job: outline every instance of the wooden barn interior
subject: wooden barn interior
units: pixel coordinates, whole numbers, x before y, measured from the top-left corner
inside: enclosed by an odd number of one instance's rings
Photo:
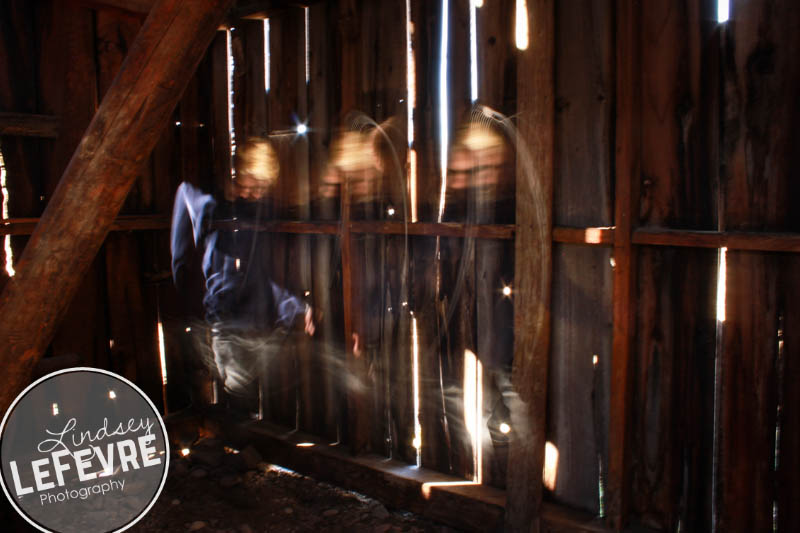
[[[382,521],[347,521],[336,506],[301,523],[297,507],[284,505],[281,526],[260,514],[258,497],[223,525],[194,510],[177,526],[167,520],[192,498],[164,495],[135,531],[209,531],[525,531],[800,532],[800,217],[790,201],[800,198],[800,180],[790,162],[800,147],[800,2],[781,0],[1,0],[0,5],[0,146],[2,177],[0,344],[3,412],[29,383],[52,370],[81,366],[112,370],[137,384],[162,411],[171,437],[175,478],[205,467],[204,484],[220,481],[198,452],[216,446],[301,475],[376,499]],[[222,203],[245,191],[236,153],[254,139],[269,139],[276,174],[254,220],[220,216],[203,227],[205,232],[250,232],[256,272],[309,308],[315,330],[309,336],[299,318],[265,342],[277,343],[249,395],[231,395],[216,363],[213,338],[218,332],[204,304],[203,241],[187,257],[182,284],[173,279],[175,197],[182,182]],[[411,512],[426,525],[403,528],[386,521]],[[19,520],[6,504],[2,516],[10,528]]]

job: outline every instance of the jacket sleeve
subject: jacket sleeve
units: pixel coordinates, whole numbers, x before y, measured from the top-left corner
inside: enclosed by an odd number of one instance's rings
[[[171,264],[173,279],[177,287],[182,286],[183,268],[188,260],[194,248],[202,242],[216,204],[212,196],[204,193],[190,184],[184,182],[177,188],[172,216],[170,243],[172,260]]]
[[[287,290],[279,286],[275,282],[271,282],[273,296],[277,312],[277,323],[288,328],[292,326],[295,320],[300,316],[304,314],[307,306],[305,302],[298,297],[293,295]]]

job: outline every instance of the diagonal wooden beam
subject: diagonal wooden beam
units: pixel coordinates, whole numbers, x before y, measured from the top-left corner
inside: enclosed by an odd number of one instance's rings
[[[17,275],[9,280],[0,298],[0,338],[6,339],[0,348],[0,363],[6,374],[4,386],[0,392],[0,408],[8,407],[16,394],[29,382],[31,371],[44,352],[84,275],[111,227],[136,177],[145,163],[232,0],[158,0],[154,6],[132,46],[126,59],[65,171],[16,268]]]

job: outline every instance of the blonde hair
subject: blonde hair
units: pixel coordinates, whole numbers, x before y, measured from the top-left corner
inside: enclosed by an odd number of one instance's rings
[[[264,185],[272,185],[277,181],[280,165],[276,151],[268,138],[260,137],[248,137],[241,147],[237,149],[235,159],[235,165],[237,174],[244,175],[262,182],[268,182]]]

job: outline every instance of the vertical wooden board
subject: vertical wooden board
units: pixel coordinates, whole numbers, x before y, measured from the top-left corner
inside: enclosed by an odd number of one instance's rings
[[[23,1],[11,1],[0,4],[0,107],[5,111],[38,113],[36,82],[37,78],[36,41],[39,37],[36,31],[36,10],[33,4]],[[6,172],[9,217],[34,217],[40,215],[43,207],[40,197],[42,193],[41,161],[39,155],[46,146],[52,145],[53,141],[4,136],[0,140],[0,144]],[[29,237],[14,235],[11,239],[12,263],[21,255]]]
[[[781,286],[783,321],[782,326],[783,344],[779,362],[780,408],[780,432],[777,489],[778,532],[796,531],[800,529],[800,510],[796,504],[800,499],[800,485],[797,480],[800,469],[800,279],[797,275],[800,270],[800,255],[787,255],[780,258],[782,282]]]
[[[387,401],[389,432],[392,457],[412,463],[417,459],[413,444],[413,381],[411,359],[411,338],[408,272],[410,258],[406,239],[402,237],[385,237],[380,240],[382,248],[383,277],[381,281],[381,295],[385,311],[382,322],[382,349],[385,354],[388,390],[384,391]],[[381,54],[376,77],[378,96],[375,110],[376,118],[384,127],[385,135],[381,140],[379,149],[383,172],[380,194],[382,205],[380,217],[392,220],[403,220],[409,217],[406,170],[408,129],[407,110],[407,45],[405,23],[391,24],[392,31],[379,32]],[[404,21],[406,17],[406,1],[381,3],[380,20]]]
[[[35,54],[39,37],[36,28],[36,10],[33,3],[18,0],[3,2],[0,6],[0,109],[11,112],[38,113],[37,90],[37,62]],[[14,217],[34,217],[41,213],[42,205],[39,199],[41,195],[41,165],[38,155],[45,146],[54,142],[5,136],[0,139],[0,144],[6,169],[9,216]],[[21,253],[24,242],[19,239],[11,239],[15,257]]]
[[[448,450],[450,473],[464,477],[474,477],[473,450],[469,429],[466,424],[465,381],[466,350],[482,358],[478,352],[476,327],[475,238],[441,238],[440,243],[440,259],[438,263],[440,281],[437,293],[437,305],[440,309],[439,328],[443,386],[445,391],[447,424],[449,429]]]
[[[108,318],[105,313],[106,307],[106,291],[103,283],[105,276],[104,258],[98,255],[83,280],[76,296],[69,308],[61,327],[52,341],[52,350],[54,355],[64,355],[73,354],[78,355],[87,366],[103,368],[109,368],[108,347]]]
[[[308,180],[308,154],[305,140],[295,135],[296,125],[305,119],[305,65],[304,12],[302,8],[290,8],[270,18],[270,90],[267,103],[271,136],[276,143],[281,168],[273,199],[274,213],[280,218],[296,217],[299,213],[303,186]],[[273,418],[283,424],[294,427],[297,421],[298,380],[297,369],[298,346],[292,346],[291,356],[283,357],[271,364],[268,379],[271,384],[270,400],[274,400],[270,406]],[[308,276],[308,260],[302,266],[297,262],[293,262],[290,255],[301,251],[297,249],[298,239],[292,236],[273,234],[270,241],[273,248],[272,271],[274,282],[283,287],[303,291],[300,287],[310,287]]]
[[[800,84],[800,66],[796,60],[796,52],[800,46],[800,35],[796,30],[796,22],[800,16],[800,5],[790,0],[776,1],[735,1],[731,7],[732,18],[725,30],[724,61],[723,68],[725,100],[723,122],[722,158],[725,230],[742,230],[798,231],[798,218],[791,208],[791,192],[796,190],[793,159],[797,150],[796,124],[800,116],[800,105],[796,97]]]
[[[477,9],[476,17],[477,37],[476,35],[478,70],[478,103],[486,105],[508,116],[513,115],[516,109],[516,59],[514,39],[514,12],[516,4],[514,0],[500,0],[493,2],[485,2],[481,8]]]
[[[505,489],[508,448],[508,436],[502,433],[500,425],[504,422],[510,425],[507,401],[502,394],[508,390],[509,373],[513,359],[513,267],[513,243],[509,241],[478,239],[475,245],[475,297],[475,314],[477,353],[483,365],[482,374],[482,420],[479,426],[482,444],[482,480],[484,484]],[[511,288],[512,292],[504,295],[505,286]]]
[[[439,138],[439,128],[438,97],[442,15],[442,1],[411,0],[412,46],[415,62],[415,70],[416,106],[414,110],[414,147],[417,158],[417,188],[419,221],[433,221],[437,220],[441,184],[439,156],[441,149]]]
[[[135,383],[158,405],[161,400],[161,390],[158,347],[156,311],[154,306],[149,305],[142,282],[142,263],[140,257],[139,243],[135,235],[127,233],[112,233],[106,242],[105,249],[106,274],[108,299],[109,337],[114,341],[111,350],[111,368]]]
[[[234,128],[237,133],[240,143],[250,136],[264,136],[268,134],[267,125],[265,83],[264,30],[264,20],[243,20],[236,21],[235,30],[231,32],[235,67],[234,82]]]
[[[747,230],[797,231],[797,216],[790,213],[790,193],[794,190],[793,157],[797,147],[794,129],[800,110],[796,97],[800,78],[794,55],[799,43],[795,25],[800,8],[795,2],[734,2],[731,8],[732,18],[725,29],[723,54],[724,112],[722,119],[721,156],[724,230]],[[723,331],[721,414],[719,457],[719,492],[717,518],[720,528],[733,527],[764,529],[772,527],[772,505],[777,497],[773,461],[777,393],[776,366],[778,318],[776,297],[784,289],[777,285],[776,258],[765,254],[729,251],[726,317]],[[748,420],[747,429],[740,426],[741,420]]]
[[[569,226],[608,226],[613,224],[613,177],[611,171],[612,118],[614,99],[613,1],[605,0],[578,2],[571,0],[557,3],[556,10],[556,122],[554,204],[554,224]]]
[[[637,322],[636,352],[633,393],[632,426],[632,507],[641,522],[658,529],[687,528],[693,532],[711,529],[711,473],[714,417],[714,360],[715,356],[717,251],[711,250],[643,248],[639,256]]]
[[[630,507],[630,425],[633,341],[635,334],[635,323],[633,310],[635,289],[636,254],[631,242],[636,214],[639,209],[638,192],[641,152],[641,19],[642,6],[637,1],[626,0],[617,2],[615,12],[615,67],[616,73],[614,143],[614,221],[615,225],[614,244],[614,277],[612,354],[609,414],[608,514],[610,525],[620,531],[627,523]]]
[[[505,488],[508,448],[508,438],[497,432],[502,419],[508,423],[505,403],[502,399],[503,388],[507,386],[506,379],[505,358],[513,356],[513,301],[502,295],[502,285],[513,283],[513,245],[509,242],[484,241],[478,240],[476,244],[476,338],[479,357],[490,357],[496,364],[483,366],[483,412],[485,425],[481,425],[482,437],[482,483],[500,488]],[[477,103],[487,106],[507,116],[513,115],[516,109],[516,61],[513,20],[515,4],[512,0],[485,3],[475,11],[478,95]],[[478,223],[497,223],[502,216],[499,212],[502,207],[498,203],[491,207],[492,213],[480,213]],[[501,179],[513,182],[515,177],[513,172],[505,172]],[[508,190],[514,191],[513,183]]]
[[[717,511],[718,530],[767,531],[773,528],[773,503],[776,498],[774,459],[777,395],[776,369],[778,318],[776,299],[779,290],[775,256],[752,252],[727,252],[727,282],[725,318],[722,339],[721,405],[718,480],[720,489]]]
[[[127,54],[129,48],[135,39],[141,24],[141,19],[105,10],[98,10],[95,15],[95,39],[97,74],[98,99],[101,100],[113,81]],[[147,212],[151,210],[153,203],[153,176],[151,168],[147,168],[134,184],[128,196],[121,212],[125,214]]]
[[[717,81],[718,51],[714,37],[716,2],[709,0],[689,0],[678,2],[663,0],[642,9],[642,144],[641,193],[639,219],[644,225],[699,229],[715,229],[717,223],[715,195],[717,188],[717,134],[719,99]]]
[[[206,150],[201,146],[199,137],[202,121],[200,115],[202,107],[198,75],[195,75],[187,86],[175,115],[178,119],[169,124],[159,143],[170,142],[164,138],[170,135],[173,137],[177,134],[179,142],[180,166],[180,175],[181,181],[190,183],[204,189],[200,175],[201,169],[201,156]],[[159,178],[167,182],[160,185],[159,189],[164,191],[174,189],[174,177],[170,180],[168,175],[160,174]]]
[[[41,113],[59,116],[61,120],[58,137],[52,145],[46,146],[40,156],[42,163],[44,205],[52,193],[94,114],[97,104],[96,43],[94,39],[94,13],[86,8],[56,2],[38,4],[37,29],[40,42],[38,62],[39,78],[39,109]],[[95,264],[80,287],[53,340],[54,354],[78,352],[87,362],[104,361],[106,334],[103,320],[101,275],[102,264]]]
[[[634,356],[631,453],[631,509],[641,522],[659,528],[689,527],[691,531],[709,529],[713,424],[713,368],[715,253],[643,249],[638,257],[637,329]],[[694,0],[682,2],[657,2],[642,11],[641,35],[642,131],[639,213],[638,224],[676,228],[711,229],[717,227],[717,158],[719,98],[718,80],[719,54],[715,17],[716,1]],[[692,409],[696,416],[686,421],[686,409]]]
[[[385,262],[387,271],[387,277],[393,282],[386,287],[387,318],[384,322],[384,350],[388,350],[390,385],[389,397],[390,425],[390,433],[392,441],[392,457],[412,464],[416,463],[416,451],[413,446],[414,427],[413,410],[413,367],[412,363],[413,351],[410,306],[410,264],[411,243],[403,236],[394,236],[387,245]]]
[[[219,30],[215,36],[209,49],[211,65],[211,81],[212,87],[211,102],[213,161],[214,196],[218,198],[226,197],[229,192],[231,173],[231,151],[230,146],[231,140],[229,127],[228,42],[227,31]]]
[[[509,445],[509,462],[505,524],[507,530],[538,530],[542,492],[541,478],[545,454],[546,424],[546,408],[551,321],[552,250],[551,242],[554,165],[555,49],[555,3],[550,0],[535,0],[527,3],[527,22],[531,29],[529,47],[519,54],[517,94],[520,137],[530,159],[518,154],[515,217],[517,228],[515,236],[514,359],[512,374],[512,393],[516,393],[514,403],[510,408],[514,433]]]
[[[40,113],[59,116],[61,120],[59,136],[51,150],[43,154],[45,202],[52,193],[94,114],[98,103],[98,82],[96,66],[96,52],[94,36],[94,16],[92,10],[62,2],[46,2],[39,5],[37,22],[41,46],[38,61],[39,67]]]
[[[452,143],[457,128],[469,118],[472,105],[471,94],[470,20],[469,8],[469,0],[448,0],[449,7],[448,20],[448,70],[447,74],[449,107],[449,138]]]
[[[437,284],[440,274],[437,256],[438,244],[435,238],[412,239],[412,258],[411,291],[413,296],[412,307],[417,330],[420,392],[421,462],[423,466],[444,472],[452,471],[450,452],[456,428],[451,428],[446,413],[449,409],[443,374],[446,367],[442,350],[440,320],[441,309]],[[441,57],[441,35],[443,16],[441,1],[411,0],[410,7],[412,52],[415,64],[414,74],[415,106],[413,111],[414,137],[413,148],[416,152],[418,212],[420,221],[437,221],[441,183],[439,158],[442,148],[439,142],[439,68]]]
[[[270,18],[270,72],[271,86],[267,101],[270,135],[278,145],[281,171],[275,193],[275,212],[279,218],[296,215],[296,207],[299,203],[298,188],[302,175],[302,169],[296,168],[295,145],[297,141],[304,142],[295,134],[298,123],[305,120],[305,76],[304,12],[302,8],[290,8]]]
[[[332,171],[329,165],[329,155],[330,143],[338,127],[337,118],[340,99],[336,92],[340,90],[338,64],[342,60],[337,56],[338,48],[336,44],[337,31],[331,31],[330,24],[335,18],[337,7],[336,2],[317,3],[309,8],[309,43],[310,77],[308,95],[310,182],[312,203],[311,216],[314,220],[337,220],[340,198],[340,189],[334,185],[326,186],[326,179]]]
[[[362,357],[356,342],[361,323],[361,308],[355,304],[356,284],[360,282],[358,271],[360,265],[356,247],[350,233],[351,205],[357,203],[351,192],[354,188],[348,176],[342,176],[341,193],[341,220],[342,228],[340,233],[342,261],[343,314],[345,346],[345,368],[348,382],[357,386],[347,386],[347,424],[346,439],[352,452],[358,453],[367,449],[370,441],[369,420],[369,391],[366,385],[368,378],[368,368],[366,357]],[[361,29],[358,17],[359,2],[355,0],[340,0],[336,16],[340,56],[339,73],[340,87],[340,122],[345,129],[345,120],[350,120],[360,106],[359,77],[362,50],[359,43]]]
[[[412,259],[411,270],[412,301],[411,306],[416,323],[417,341],[415,349],[418,353],[418,376],[413,377],[419,382],[419,421],[421,428],[421,463],[424,467],[444,472],[450,472],[450,463],[448,451],[450,439],[450,429],[444,416],[445,402],[443,383],[441,379],[440,369],[442,356],[439,333],[439,306],[436,286],[437,282],[436,239],[431,237],[418,237],[411,240]]]
[[[375,142],[380,162],[380,169],[372,174],[373,181],[365,198],[353,198],[357,216],[369,219],[396,219],[403,216],[403,192],[405,188],[406,132],[406,43],[405,24],[396,23],[386,26],[382,21],[404,21],[406,16],[405,1],[394,0],[389,2],[364,2],[359,10],[360,24],[358,42],[361,71],[359,75],[358,100],[360,109],[380,126]],[[363,282],[354,286],[361,303],[361,336],[371,341],[370,364],[372,407],[372,440],[375,451],[389,454],[405,450],[405,456],[411,460],[414,456],[409,450],[410,439],[406,438],[413,430],[413,422],[409,416],[411,403],[409,338],[395,337],[402,319],[408,319],[408,309],[401,306],[403,287],[401,269],[386,260],[391,256],[402,260],[403,241],[382,236],[358,236],[363,243]]]
[[[335,441],[340,433],[342,387],[340,380],[343,368],[342,299],[340,280],[337,275],[338,265],[337,243],[334,237],[318,235],[314,237],[312,247],[312,292],[311,299],[317,324],[311,362],[315,370],[311,376],[314,433]],[[330,24],[338,7],[335,2],[317,3],[309,8],[309,49],[310,72],[308,99],[311,218],[315,220],[336,220],[339,201],[338,191],[326,188],[323,183],[328,172],[329,150],[339,100],[336,93],[338,89],[337,49],[335,45],[337,31],[330,31]]]
[[[594,513],[600,512],[600,496],[599,483],[607,468],[608,397],[612,331],[611,296],[613,289],[609,249],[559,244],[554,250],[553,271],[552,343],[548,392],[548,438],[558,450],[556,485],[552,496],[559,502]],[[598,364],[593,364],[596,355]]]

